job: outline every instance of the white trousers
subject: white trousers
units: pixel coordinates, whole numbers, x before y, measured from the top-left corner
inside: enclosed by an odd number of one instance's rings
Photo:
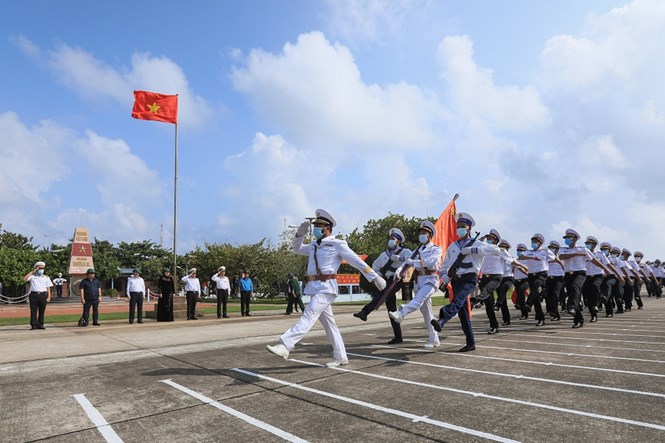
[[[333,356],[335,360],[347,359],[347,356],[343,340],[334,318],[331,305],[338,295],[335,294],[318,294],[311,296],[310,301],[303,312],[299,321],[279,338],[290,352],[295,346],[315,324],[317,319],[321,322],[329,341],[333,348]]]
[[[433,317],[431,297],[436,292],[437,288],[431,284],[426,284],[417,288],[416,296],[408,303],[400,307],[404,318],[411,313],[419,309],[422,313],[426,328],[427,328],[429,337],[429,343],[439,343],[438,333],[434,329],[431,324]]]

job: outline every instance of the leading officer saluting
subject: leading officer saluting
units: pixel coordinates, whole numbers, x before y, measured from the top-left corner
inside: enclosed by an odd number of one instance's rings
[[[349,364],[343,340],[334,318],[331,306],[337,296],[337,271],[343,260],[358,270],[380,290],[386,289],[386,281],[380,276],[351,250],[345,241],[332,236],[332,228],[336,226],[334,218],[326,211],[318,209],[313,223],[314,227],[313,232],[315,240],[308,244],[303,244],[305,234],[309,231],[310,221],[303,222],[298,228],[292,246],[295,253],[309,256],[307,272],[308,278],[304,293],[310,296],[310,301],[298,322],[280,337],[281,343],[273,346],[265,346],[269,351],[286,359],[293,348],[313,326],[317,319],[320,321],[333,348],[333,361],[326,364],[329,368]]]

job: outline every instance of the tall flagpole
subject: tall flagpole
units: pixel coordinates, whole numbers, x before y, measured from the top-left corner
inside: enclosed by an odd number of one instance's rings
[[[174,197],[173,220],[173,272],[175,295],[177,294],[177,284],[178,280],[177,275],[177,252],[176,248],[177,228],[177,189],[178,167],[178,125],[176,121],[175,128],[175,148],[174,171]]]

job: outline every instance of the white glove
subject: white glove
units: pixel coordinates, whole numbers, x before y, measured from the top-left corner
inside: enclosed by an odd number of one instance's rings
[[[413,259],[409,258],[405,260],[404,264],[408,266],[414,266],[415,261]]]
[[[460,253],[464,255],[475,254],[479,253],[478,252],[478,248],[476,247],[465,247],[461,249]]]
[[[450,281],[450,277],[446,274],[442,274],[444,275],[440,275],[442,283],[442,285],[447,285]]]
[[[400,255],[396,254],[392,254],[390,257],[390,260],[394,262],[398,262],[402,260],[401,259]]]
[[[309,231],[310,225],[310,221],[308,220],[303,222],[299,225],[299,226],[296,232],[296,237],[301,238],[299,237],[304,237],[305,234]]]
[[[385,289],[387,284],[385,279],[383,277],[379,276],[377,276],[372,282],[376,287],[377,289],[381,291]]]

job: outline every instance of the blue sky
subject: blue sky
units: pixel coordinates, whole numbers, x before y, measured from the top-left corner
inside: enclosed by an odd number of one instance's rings
[[[538,232],[558,240],[568,226],[630,249],[641,249],[652,259],[665,247],[660,230],[665,211],[661,173],[665,135],[665,90],[660,86],[665,59],[665,3],[657,0],[528,2],[524,1],[252,1],[236,2],[124,1],[112,2],[5,1],[0,26],[0,218],[3,228],[32,236],[37,244],[64,243],[82,221],[93,236],[115,242],[148,239],[159,242],[162,224],[166,247],[172,242],[173,125],[130,118],[134,88],[180,95],[179,253],[207,242],[243,243],[278,237],[286,225],[295,224],[321,206],[337,217],[342,234],[391,212],[418,217],[437,216],[456,192],[461,193],[458,208],[475,214],[480,230],[497,229],[514,244]]]

